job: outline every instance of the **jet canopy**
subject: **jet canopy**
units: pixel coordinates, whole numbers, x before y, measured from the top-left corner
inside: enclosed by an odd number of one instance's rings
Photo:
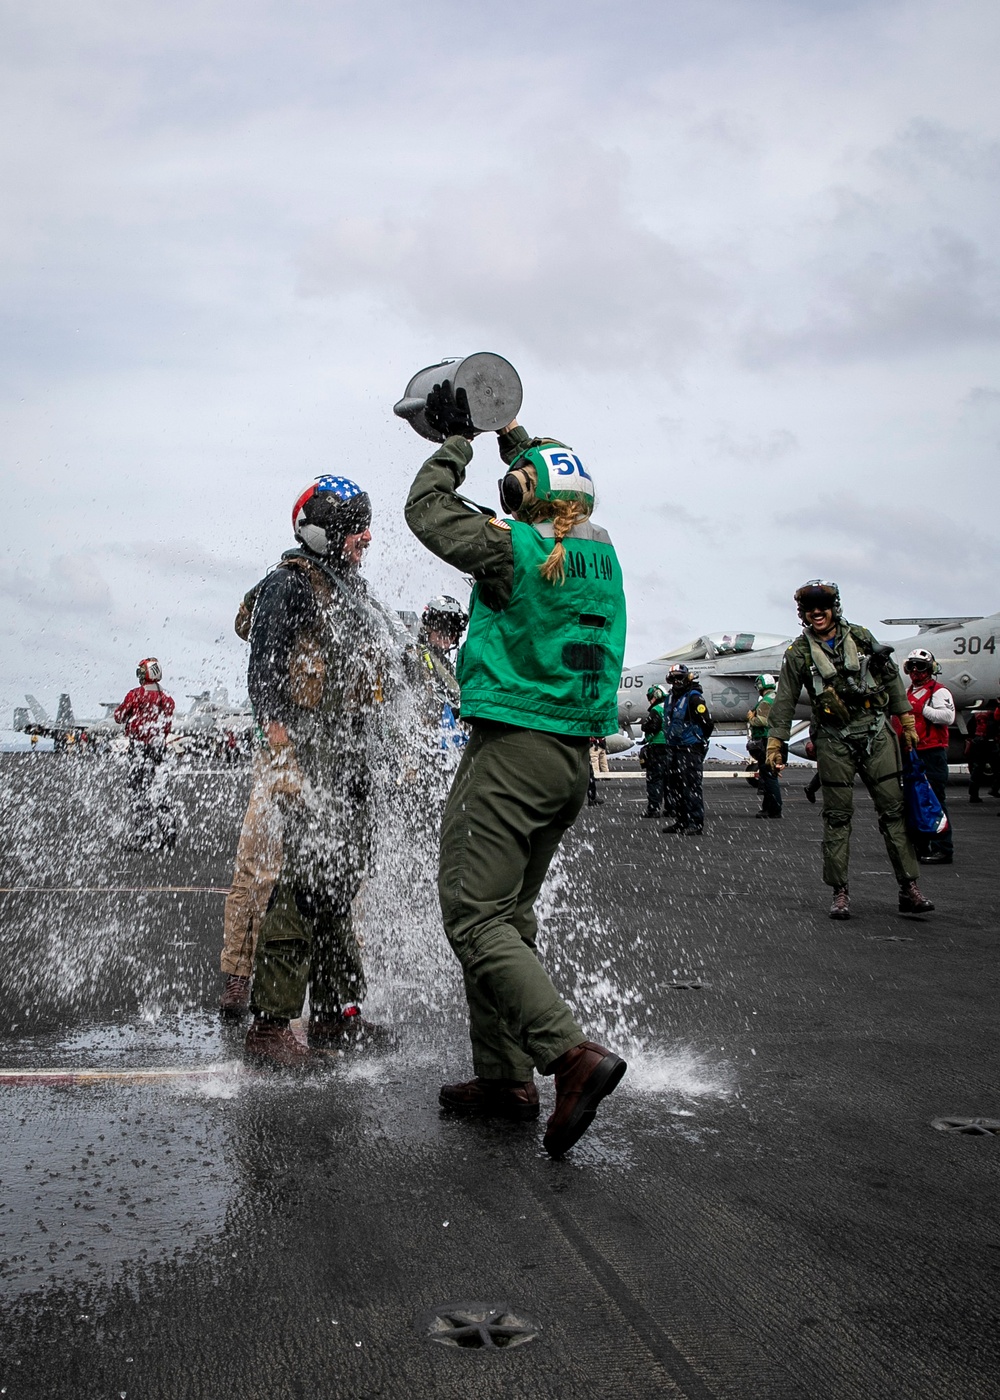
[[[665,653],[656,659],[666,661],[680,661],[709,660],[716,657],[732,656],[773,649],[787,642],[789,638],[778,634],[731,632],[703,636],[690,643]]]

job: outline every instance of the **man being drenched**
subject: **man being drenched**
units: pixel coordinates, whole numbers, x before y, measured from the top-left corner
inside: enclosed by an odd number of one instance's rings
[[[388,1034],[360,1017],[365,981],[350,908],[363,880],[371,844],[374,771],[386,748],[384,706],[390,697],[401,648],[398,623],[369,593],[359,569],[371,539],[369,497],[352,480],[328,475],[307,489],[293,506],[293,526],[298,543],[243,601],[250,616],[248,688],[255,715],[266,744],[268,798],[280,811],[280,854],[267,874],[266,908],[258,932],[251,1001],[254,1019],[244,1043],[247,1058],[273,1066],[303,1068],[312,1056],[288,1026],[301,1015],[307,986],[310,994],[309,1046],[315,1050],[385,1044]]]
[[[440,1104],[459,1114],[530,1120],[540,1113],[533,1071],[555,1076],[556,1104],[543,1141],[550,1155],[563,1154],[588,1129],[600,1100],[616,1087],[627,1068],[621,1057],[590,1041],[556,991],[537,955],[534,905],[554,853],[587,797],[590,735],[614,731],[625,634],[625,609],[620,565],[607,533],[591,523],[593,484],[576,454],[553,439],[532,439],[514,422],[497,435],[507,470],[499,489],[508,521],[459,497],[475,434],[461,391],[454,396],[447,381],[428,396],[427,419],[446,440],[420,470],[410,490],[405,516],[412,531],[435,555],[475,578],[468,632],[457,666],[463,718],[473,731],[449,795],[441,830],[439,889],[445,932],[463,968],[469,1010],[475,1079],[441,1087]]]

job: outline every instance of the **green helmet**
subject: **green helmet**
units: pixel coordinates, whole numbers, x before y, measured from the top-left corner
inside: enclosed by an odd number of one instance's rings
[[[649,686],[646,693],[648,702],[652,705],[666,699],[666,693],[662,687],[656,684]]]
[[[594,487],[592,479],[579,458],[570,448],[552,439],[529,445],[509,466],[508,474],[528,464],[535,468],[536,482],[532,495],[537,501],[573,501],[592,509],[594,504]]]
[[[755,685],[759,693],[775,689],[777,683],[775,677],[769,673],[762,673],[755,678]]]

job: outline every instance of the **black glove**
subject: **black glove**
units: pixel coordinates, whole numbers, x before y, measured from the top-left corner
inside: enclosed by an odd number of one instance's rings
[[[471,440],[477,433],[471,419],[466,391],[462,387],[453,392],[451,381],[446,379],[442,384],[434,385],[426,398],[425,418],[429,426],[446,438],[452,435],[461,435]]]

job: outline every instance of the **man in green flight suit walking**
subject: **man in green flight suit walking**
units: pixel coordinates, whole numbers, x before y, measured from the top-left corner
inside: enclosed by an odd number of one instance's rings
[[[500,484],[501,502],[514,519],[499,518],[459,497],[475,434],[463,395],[445,381],[428,396],[427,419],[446,439],[416,475],[404,510],[409,527],[434,554],[475,578],[468,633],[457,664],[463,718],[473,730],[450,793],[441,830],[439,889],[445,932],[463,967],[476,1078],[441,1088],[441,1105],[461,1114],[530,1120],[540,1113],[533,1071],[555,1075],[556,1104],[543,1143],[550,1155],[565,1153],[589,1127],[600,1100],[616,1087],[626,1070],[625,1060],[588,1039],[553,986],[536,953],[535,902],[559,842],[581,809],[587,791],[590,735],[613,732],[617,721],[616,695],[625,643],[625,608],[620,565],[607,533],[590,522],[594,486],[578,457],[561,442],[532,438],[514,422],[498,433],[500,453],[509,469]]]
[[[804,686],[809,691],[815,731],[816,757],[823,791],[823,880],[835,891],[829,917],[842,920],[850,917],[848,874],[854,779],[858,772],[872,797],[889,859],[899,885],[899,912],[910,914],[929,913],[935,906],[922,895],[916,882],[917,859],[904,825],[901,764],[897,738],[886,717],[898,714],[905,744],[916,745],[915,721],[890,647],[880,645],[867,629],[843,620],[838,585],[813,579],[794,593],[804,633],[787,647],[769,720],[766,762],[773,772],[781,772],[794,712]]]

